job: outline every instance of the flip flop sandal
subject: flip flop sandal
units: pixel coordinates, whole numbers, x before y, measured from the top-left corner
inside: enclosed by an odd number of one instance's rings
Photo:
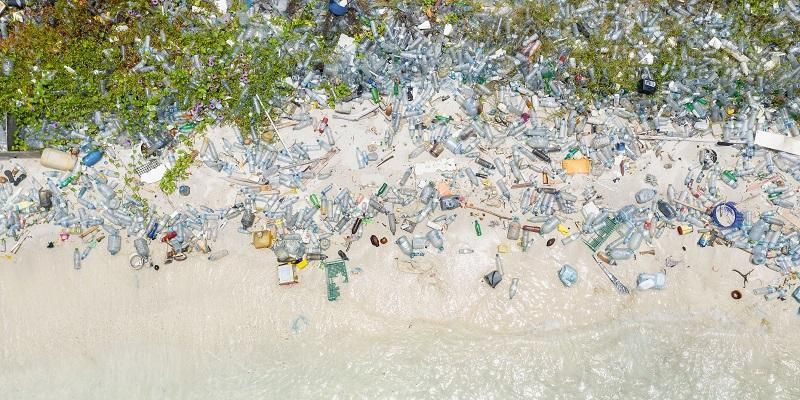
[[[27,176],[27,175],[23,173],[14,181],[13,182],[13,186],[18,186]]]

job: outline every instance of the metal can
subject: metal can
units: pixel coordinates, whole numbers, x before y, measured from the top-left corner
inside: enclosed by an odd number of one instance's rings
[[[438,158],[444,150],[444,146],[441,142],[437,142],[430,148],[429,152],[434,158]]]
[[[704,232],[700,237],[697,243],[699,247],[707,247],[713,240],[713,235],[709,232]]]
[[[38,193],[39,197],[39,205],[42,209],[49,210],[52,206],[52,193],[49,189],[41,188]]]

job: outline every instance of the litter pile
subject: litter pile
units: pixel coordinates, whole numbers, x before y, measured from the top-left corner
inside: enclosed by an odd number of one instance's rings
[[[89,241],[83,249],[75,248],[75,269],[104,238],[110,255],[121,253],[123,236],[133,243],[132,268],[154,266],[153,243],[165,242],[169,263],[203,253],[210,261],[225,257],[229,250],[211,251],[210,246],[225,228],[250,236],[256,249],[271,249],[279,264],[279,284],[297,283],[299,269],[319,260],[327,269],[329,301],[340,296],[334,277],[348,279],[346,251],[354,244],[365,245],[365,226],[372,221],[386,222],[386,233],[368,237],[375,248],[393,241],[407,260],[447,248],[447,229],[465,208],[495,216],[519,251],[526,252],[535,237],[560,231],[562,246],[587,247],[620,294],[631,292],[611,271],[614,264],[633,260],[663,235],[697,235],[699,246],[729,246],[751,253],[750,263],[776,271],[775,283],[753,291],[770,299],[792,296],[800,302],[797,271],[800,264],[800,221],[794,212],[800,161],[798,79],[800,45],[790,39],[799,34],[800,10],[794,1],[777,2],[770,8],[727,11],[714,2],[691,1],[630,6],[605,1],[501,2],[394,2],[372,8],[358,2],[332,1],[325,7],[303,4],[303,16],[314,23],[275,22],[297,2],[278,1],[206,16],[208,24],[233,24],[241,30],[212,54],[190,51],[192,91],[215,85],[222,95],[194,104],[163,87],[148,102],[154,133],[127,128],[123,114],[99,110],[77,125],[40,123],[41,135],[26,136],[31,143],[56,135],[72,143],[45,148],[40,163],[51,170],[38,179],[28,176],[22,164],[14,162],[0,189],[5,208],[0,225],[1,234],[18,242],[10,252],[17,252],[31,225],[47,223],[63,227],[62,239],[77,234]],[[663,149],[672,142],[696,142],[702,146],[683,182],[662,182],[652,173],[631,193],[629,204],[605,205],[590,183],[603,174],[623,174],[650,151],[669,169],[677,157]],[[177,212],[164,213],[137,188],[158,183],[165,194],[189,195],[191,187],[179,184],[199,165],[238,187],[237,202],[221,209],[183,204]],[[335,165],[354,160],[357,169],[381,174],[377,167],[394,159],[407,165],[401,177],[372,190],[329,184],[317,192],[308,189],[331,177]],[[138,42],[139,58],[132,73],[170,72],[179,61],[147,36]],[[334,132],[330,119],[355,121],[368,117],[386,121],[377,143]],[[261,45],[284,56],[311,46],[301,60],[270,69],[279,84],[264,83],[264,71],[251,70],[249,64],[274,53],[259,53]],[[202,70],[216,63],[231,64],[238,81],[209,82]],[[666,288],[664,272],[641,273],[635,285],[641,290]],[[734,192],[765,200],[771,210],[757,213],[732,200]],[[207,123],[233,123],[239,128],[229,137],[204,136]],[[579,281],[575,268],[564,264],[557,276],[568,287]],[[741,35],[742,23],[770,25],[749,41]],[[496,269],[483,278],[493,288],[501,283],[504,272],[499,254]],[[327,104],[333,109],[321,120],[314,108]],[[7,57],[6,77],[19,73]],[[476,238],[488,227],[473,221]],[[314,140],[303,140],[300,132],[315,131]],[[336,46],[325,45],[325,36],[336,38]],[[509,298],[520,289],[513,279]],[[435,180],[428,166],[435,160]],[[723,159],[717,151],[736,156]],[[566,221],[580,221],[575,229]]]

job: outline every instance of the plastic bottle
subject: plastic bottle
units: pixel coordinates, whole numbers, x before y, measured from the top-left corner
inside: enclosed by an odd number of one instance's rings
[[[511,194],[508,187],[505,182],[501,179],[500,179],[496,181],[497,186],[499,189],[501,193],[506,199],[510,200],[511,196]]]
[[[413,249],[411,241],[404,235],[400,237],[395,241],[395,242],[404,254],[410,257],[412,254]]]
[[[444,239],[442,234],[439,230],[431,229],[426,235],[427,240],[431,243],[431,245],[441,251],[444,249]]]
[[[513,299],[517,293],[518,292],[518,288],[519,278],[513,278],[509,289],[509,300]]]
[[[541,236],[549,233],[556,229],[556,228],[560,222],[558,218],[554,216],[548,219],[541,227],[540,232]]]
[[[394,235],[396,231],[396,218],[394,214],[395,213],[387,213],[387,217],[389,226],[390,232]]]
[[[519,239],[521,231],[521,225],[516,217],[509,224],[507,234],[507,239],[515,241]]]
[[[398,183],[398,186],[404,186],[411,175],[413,171],[413,167],[409,167],[404,173]]]
[[[769,227],[767,222],[762,219],[760,219],[754,223],[750,231],[748,236],[750,240],[755,241],[760,241],[766,233]]]
[[[616,260],[625,260],[633,258],[634,254],[633,250],[626,248],[613,248],[608,253],[609,258]]]
[[[216,261],[221,259],[225,257],[229,254],[229,251],[225,249],[226,250],[222,250],[211,253],[208,257],[209,262],[210,261]]]
[[[76,270],[81,268],[81,262],[82,256],[81,258],[81,253],[78,248],[74,248],[73,256],[73,260],[74,268]]]
[[[502,177],[506,177],[506,170],[503,162],[501,158],[497,157],[494,160],[494,166],[498,172]]]
[[[474,223],[474,229],[476,233],[477,236],[481,236],[482,234],[481,226],[478,220],[475,220]]]
[[[147,241],[143,238],[137,238],[134,242],[134,246],[136,250],[137,254],[143,258],[148,259],[150,256],[149,245],[148,247]]]
[[[107,248],[109,253],[112,255],[118,254],[121,248],[121,237],[118,232],[119,231],[114,231],[108,238]]]
[[[653,199],[655,196],[657,192],[653,189],[645,188],[647,189],[642,189],[637,192],[635,196],[637,203],[642,204],[647,202]]]

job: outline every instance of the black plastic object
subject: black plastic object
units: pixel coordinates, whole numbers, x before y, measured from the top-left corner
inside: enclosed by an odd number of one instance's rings
[[[484,279],[488,285],[494,288],[502,281],[502,276],[500,272],[498,271],[493,271],[484,276]]]
[[[549,163],[552,161],[550,157],[543,151],[539,149],[533,148],[535,149],[531,149],[531,153],[538,158],[543,161]]]
[[[355,235],[361,225],[362,221],[363,220],[359,217],[357,218],[356,218],[355,222],[351,230],[351,233]]]
[[[639,93],[643,94],[650,95],[655,93],[657,89],[657,83],[651,79],[643,78],[639,80],[637,89]]]
[[[242,215],[241,222],[243,229],[248,229],[253,226],[255,219],[255,215],[251,212],[249,210],[245,210]]]
[[[455,195],[449,196],[444,196],[440,198],[440,206],[443,211],[448,211],[460,207],[460,200],[459,196]]]

